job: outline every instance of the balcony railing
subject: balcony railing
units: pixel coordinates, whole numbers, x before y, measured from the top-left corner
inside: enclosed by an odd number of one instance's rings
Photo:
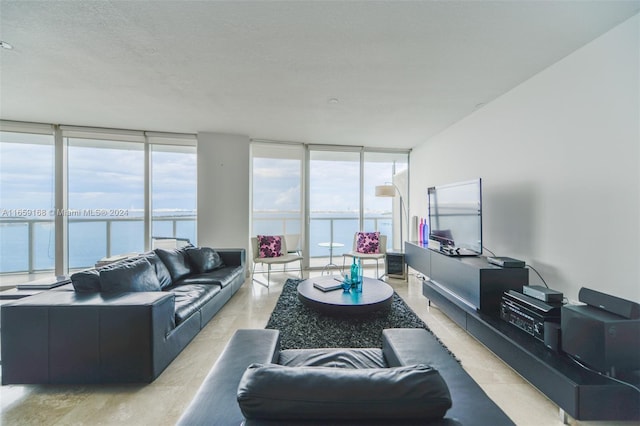
[[[144,219],[140,217],[97,218],[69,217],[68,222],[70,238],[69,260],[70,268],[85,268],[93,266],[100,258],[124,253],[144,251]],[[54,221],[50,218],[1,218],[0,223],[0,234],[2,241],[0,267],[0,273],[31,273],[54,270]],[[153,216],[154,229],[159,228],[163,230],[161,237],[186,237],[194,242],[196,236],[179,229],[181,224],[193,223],[195,229],[196,215],[187,216]],[[81,254],[87,253],[88,259]],[[124,228],[118,231],[117,227]]]
[[[137,217],[97,218],[69,217],[70,250],[69,257],[70,268],[91,268],[99,258],[132,252],[140,252],[144,250],[143,237],[144,218]],[[54,270],[54,221],[50,218],[0,218],[0,233],[2,244],[0,248],[0,273],[33,273]],[[322,242],[339,243],[344,245],[333,249],[333,256],[340,256],[351,249],[354,233],[359,230],[358,218],[354,216],[339,217],[329,216],[325,217],[312,217],[309,222],[310,241],[309,248],[311,258],[329,257],[327,247],[318,246]],[[181,229],[191,222],[195,231],[196,216],[153,216],[154,229],[163,229],[162,234],[154,235],[160,237],[186,237],[194,242],[195,236]],[[295,234],[300,232],[301,222],[298,217],[284,217],[258,218],[254,217],[254,229],[263,234]],[[387,243],[391,245],[392,221],[390,216],[365,216],[365,229],[379,231],[388,235]],[[127,225],[140,228],[134,231],[123,232],[122,228]]]
[[[310,217],[309,224],[309,234],[310,238],[309,249],[311,258],[329,257],[328,249],[318,245],[326,242],[343,244],[343,247],[335,247],[332,252],[333,256],[339,256],[352,249],[353,239],[354,234],[359,230],[359,220],[357,216],[338,217],[334,216]],[[300,234],[300,219],[296,217],[254,217],[254,233],[271,235],[278,234]],[[365,229],[379,231],[388,235],[388,248],[390,248],[393,240],[391,236],[392,230],[392,220],[390,216],[365,216]]]

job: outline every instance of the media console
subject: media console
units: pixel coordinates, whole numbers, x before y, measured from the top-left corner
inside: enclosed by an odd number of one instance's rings
[[[406,261],[408,266],[424,275],[423,293],[427,298],[462,328],[476,338],[557,405],[567,414],[577,420],[640,420],[640,394],[638,390],[582,368],[562,353],[555,352],[545,347],[544,343],[500,319],[497,310],[493,311],[494,303],[489,301],[497,287],[517,286],[521,277],[512,275],[511,269],[529,271],[523,268],[500,268],[488,263],[484,257],[468,258],[453,258],[429,249],[415,242],[405,242]]]

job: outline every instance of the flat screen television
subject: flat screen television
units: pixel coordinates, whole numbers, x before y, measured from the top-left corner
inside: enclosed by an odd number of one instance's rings
[[[439,242],[440,251],[450,256],[476,256],[482,254],[482,192],[481,177],[473,180],[437,186],[428,188],[428,199],[429,239]]]

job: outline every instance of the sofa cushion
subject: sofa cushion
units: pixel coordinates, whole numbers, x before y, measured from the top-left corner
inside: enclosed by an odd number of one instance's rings
[[[101,290],[99,272],[94,269],[91,269],[83,271],[77,272],[71,275],[71,278],[74,289],[78,292],[100,292]]]
[[[161,291],[160,285],[154,268],[146,258],[140,258],[134,261],[120,263],[110,268],[103,269],[99,271],[101,288],[103,292],[129,292],[152,291]]]
[[[199,274],[195,274],[187,276],[182,279],[175,282],[174,286],[197,284],[214,284],[219,285],[224,288],[231,283],[239,275],[243,274],[244,270],[241,266],[225,266],[210,272]]]
[[[224,266],[224,264],[219,255],[214,249],[207,247],[189,247],[184,249],[192,268],[192,272],[197,273],[202,273],[209,272]]]
[[[378,420],[419,419],[426,420],[442,418],[451,406],[449,389],[437,370],[423,364],[390,368],[354,369],[323,367],[289,367],[272,364],[252,364],[245,371],[238,386],[237,399],[242,413],[248,419],[291,420]]]
[[[177,249],[169,250],[157,248],[154,251],[159,257],[168,269],[173,282],[175,282],[187,275],[191,273],[191,268],[184,249]]]
[[[143,255],[152,265],[154,267],[161,289],[165,289],[173,284],[171,275],[168,269],[163,262],[155,252],[151,252]]]
[[[280,351],[278,360],[278,364],[291,367],[302,366],[307,366],[345,368],[381,368],[388,367],[381,349],[375,348],[331,349],[322,348],[318,349],[289,349]]]
[[[175,317],[176,325],[178,325],[197,311],[222,290],[219,285],[182,285],[177,287],[173,287],[167,290],[175,295]]]

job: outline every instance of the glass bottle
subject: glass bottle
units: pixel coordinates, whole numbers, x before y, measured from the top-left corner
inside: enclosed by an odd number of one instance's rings
[[[356,284],[358,280],[359,274],[359,270],[356,257],[354,257],[350,272],[352,283],[352,284]]]

